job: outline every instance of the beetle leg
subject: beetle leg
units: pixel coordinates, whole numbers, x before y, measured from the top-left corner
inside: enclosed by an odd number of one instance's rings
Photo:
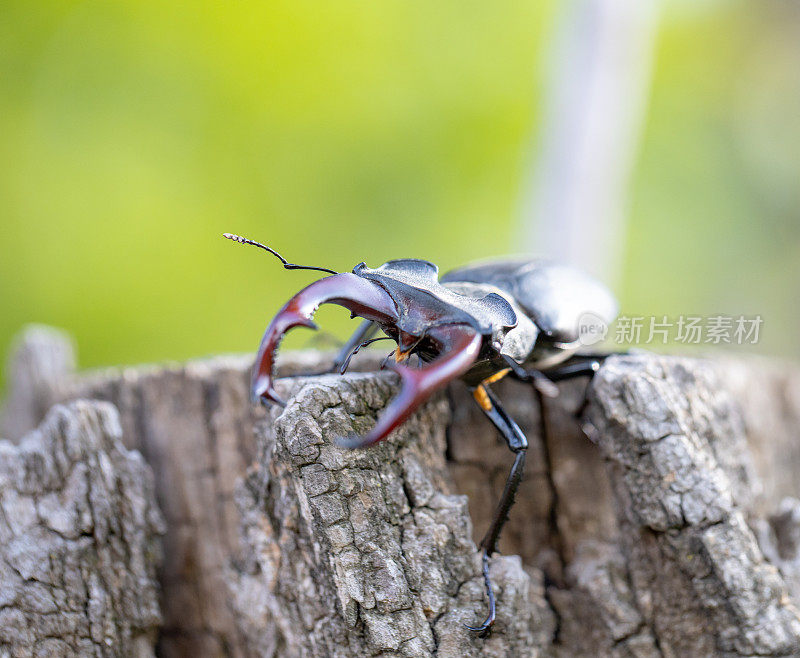
[[[563,363],[548,369],[545,372],[546,376],[553,381],[560,381],[583,376],[593,376],[599,369],[603,362],[610,354],[579,354]]]
[[[547,377],[555,382],[562,381],[585,376],[592,377],[599,370],[604,360],[611,354],[588,354],[576,356],[564,363],[547,370]],[[580,419],[588,403],[588,398],[585,398],[583,402],[574,413],[575,417]]]
[[[375,342],[383,340],[392,340],[391,336],[381,336],[368,339],[358,345],[347,357],[339,369],[339,374],[344,375],[349,365],[351,359],[359,352],[361,348],[365,347]]]
[[[276,351],[285,333],[294,327],[301,326],[317,328],[311,319],[319,306],[324,303],[334,303],[345,307],[355,314],[376,322],[394,322],[397,318],[397,310],[390,296],[380,286],[354,274],[342,273],[321,279],[311,284],[291,298],[271,322],[262,339],[258,352],[251,382],[251,390],[254,398],[286,405],[276,394],[273,385],[273,374]]]
[[[557,397],[558,393],[558,389],[554,384],[552,379],[538,370],[526,370],[510,356],[504,355],[503,357],[508,365],[510,370],[518,380],[525,382],[533,383],[537,390],[547,397]]]
[[[481,408],[503,437],[509,448],[516,455],[491,524],[481,543],[483,575],[489,606],[488,614],[479,626],[466,626],[470,630],[486,636],[494,622],[496,603],[489,572],[489,558],[496,551],[500,533],[506,521],[522,478],[528,444],[526,437],[514,420],[507,414],[487,385],[511,372],[519,379],[534,383],[540,401],[542,439],[546,444],[546,430],[544,397],[553,397],[552,389],[558,391],[553,382],[596,373],[605,355],[593,355],[582,358],[578,357],[543,373],[536,370],[527,371],[507,357],[510,367],[485,380],[473,390],[473,395]]]
[[[374,428],[363,437],[344,437],[336,441],[339,445],[349,448],[363,448],[379,442],[406,420],[411,414],[437,390],[464,373],[472,366],[481,348],[482,335],[469,325],[444,325],[428,331],[428,338],[438,343],[439,356],[420,369],[413,369],[397,361],[388,363],[387,368],[393,370],[400,376],[402,384],[400,392],[392,401],[379,418]]]
[[[552,387],[552,383],[582,376],[591,376],[598,371],[605,359],[614,354],[624,354],[628,352],[615,352],[613,353],[583,353],[575,355],[562,363],[543,370],[534,369],[527,370],[507,355],[503,357],[516,378],[522,381],[532,382],[538,386],[547,397],[557,397],[558,389]],[[548,382],[543,389],[539,384]],[[553,394],[549,392],[553,388]]]
[[[361,322],[356,330],[347,342],[338,353],[330,370],[331,373],[339,372],[343,373],[342,369],[346,369],[350,359],[359,348],[363,342],[371,338],[377,332],[379,325],[371,320],[365,320]]]
[[[527,438],[514,420],[509,416],[496,398],[488,388],[487,384],[500,378],[495,375],[482,383],[474,389],[473,394],[480,407],[504,438],[510,450],[516,455],[491,524],[481,543],[484,582],[489,603],[489,610],[487,616],[479,626],[466,626],[470,630],[484,635],[488,633],[495,620],[495,598],[489,572],[489,559],[496,550],[500,534],[514,503],[516,493],[522,478],[528,444]]]

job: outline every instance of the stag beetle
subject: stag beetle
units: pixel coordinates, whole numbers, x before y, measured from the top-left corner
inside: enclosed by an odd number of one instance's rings
[[[483,571],[489,610],[482,624],[466,628],[485,635],[495,621],[495,599],[489,573],[489,558],[497,549],[499,535],[511,509],[522,475],[528,441],[488,386],[507,375],[535,384],[540,395],[554,395],[554,381],[593,373],[599,366],[602,355],[574,356],[581,344],[578,321],[587,315],[608,325],[617,316],[618,306],[612,294],[598,281],[571,267],[545,260],[507,259],[466,265],[439,278],[437,265],[421,259],[390,260],[374,270],[362,262],[347,274],[325,268],[292,264],[268,246],[227,232],[223,237],[262,248],[280,259],[285,269],[308,269],[331,274],[305,287],[285,304],[268,326],[259,347],[251,383],[253,398],[285,406],[272,385],[276,350],[285,332],[297,326],[317,328],[311,318],[323,302],[343,306],[364,320],[337,358],[334,367],[344,373],[351,356],[360,348],[376,340],[391,339],[397,343],[393,361],[387,365],[401,377],[401,389],[366,436],[342,437],[336,441],[346,448],[362,448],[376,444],[404,422],[431,394],[458,377],[470,388],[478,405],[502,436],[515,457],[489,529],[481,542]],[[417,370],[402,364],[414,353],[422,364]],[[380,330],[386,335],[380,338],[371,337]]]

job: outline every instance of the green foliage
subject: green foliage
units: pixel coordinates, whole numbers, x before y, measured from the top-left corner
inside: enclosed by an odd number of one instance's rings
[[[715,3],[704,12],[692,9],[667,13],[658,50],[649,117],[634,182],[623,294],[625,309],[632,314],[761,314],[764,319],[762,339],[756,351],[800,355],[796,338],[800,319],[800,154],[800,12],[783,2],[759,3]]]
[[[522,186],[536,131],[547,36],[554,29],[554,2],[272,2],[267,3],[53,2],[6,2],[0,8],[0,218],[0,347],[26,322],[39,321],[66,328],[79,339],[82,366],[184,358],[211,352],[253,350],[268,319],[284,300],[314,275],[285,272],[261,252],[226,242],[219,235],[230,230],[268,243],[292,260],[346,270],[363,259],[374,266],[391,257],[424,256],[446,268],[474,258],[512,251]],[[797,310],[786,303],[787,289],[769,285],[792,268],[795,294],[798,287],[798,161],[788,139],[798,137],[797,29],[772,5],[719,4],[701,13],[671,10],[665,18],[650,116],[634,186],[623,300],[628,312],[773,312],[776,324],[798,323]],[[325,313],[325,324],[341,335],[349,324],[345,313]],[[786,333],[776,338],[764,322],[773,350],[790,344]]]

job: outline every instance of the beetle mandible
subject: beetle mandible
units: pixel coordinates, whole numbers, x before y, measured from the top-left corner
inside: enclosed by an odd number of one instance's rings
[[[269,246],[226,232],[225,238],[259,247],[278,257],[286,269],[309,269],[329,274],[295,294],[274,317],[262,338],[252,376],[251,388],[254,399],[285,405],[273,389],[273,373],[276,351],[284,333],[297,326],[316,327],[312,317],[322,303],[340,304],[364,320],[337,357],[334,368],[344,373],[351,356],[360,348],[376,340],[391,339],[398,345],[388,366],[401,377],[401,389],[366,436],[341,437],[336,441],[345,448],[362,448],[376,444],[404,422],[433,393],[458,377],[470,388],[478,405],[498,430],[515,457],[489,529],[481,542],[483,574],[489,610],[481,625],[466,628],[485,635],[495,621],[495,599],[489,572],[489,559],[496,550],[499,537],[522,477],[528,440],[492,392],[489,385],[507,375],[534,383],[541,394],[554,395],[554,381],[596,372],[603,355],[573,356],[581,346],[579,322],[585,315],[608,326],[615,318],[619,307],[607,287],[577,269],[547,260],[507,259],[472,264],[454,270],[439,278],[437,265],[421,259],[390,260],[374,270],[362,262],[346,274],[331,269],[290,263]],[[415,353],[423,364],[415,370],[402,363]],[[379,330],[386,336],[372,338]]]

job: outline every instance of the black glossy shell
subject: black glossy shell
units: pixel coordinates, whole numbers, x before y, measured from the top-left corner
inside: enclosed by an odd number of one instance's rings
[[[579,339],[579,321],[588,313],[609,324],[615,319],[618,309],[617,302],[609,290],[600,282],[576,268],[546,260],[516,259],[503,259],[472,264],[449,272],[441,278],[442,283],[465,281],[492,285],[506,293],[525,311],[538,327],[552,342],[573,343]]]
[[[391,260],[375,269],[367,267],[363,262],[353,269],[354,273],[378,284],[388,292],[397,307],[399,317],[398,328],[409,334],[421,336],[432,327],[438,325],[461,323],[469,324],[483,334],[501,344],[506,333],[518,324],[517,314],[512,305],[499,291],[489,291],[477,296],[461,294],[442,285],[438,278],[438,267],[430,262],[418,259]]]

